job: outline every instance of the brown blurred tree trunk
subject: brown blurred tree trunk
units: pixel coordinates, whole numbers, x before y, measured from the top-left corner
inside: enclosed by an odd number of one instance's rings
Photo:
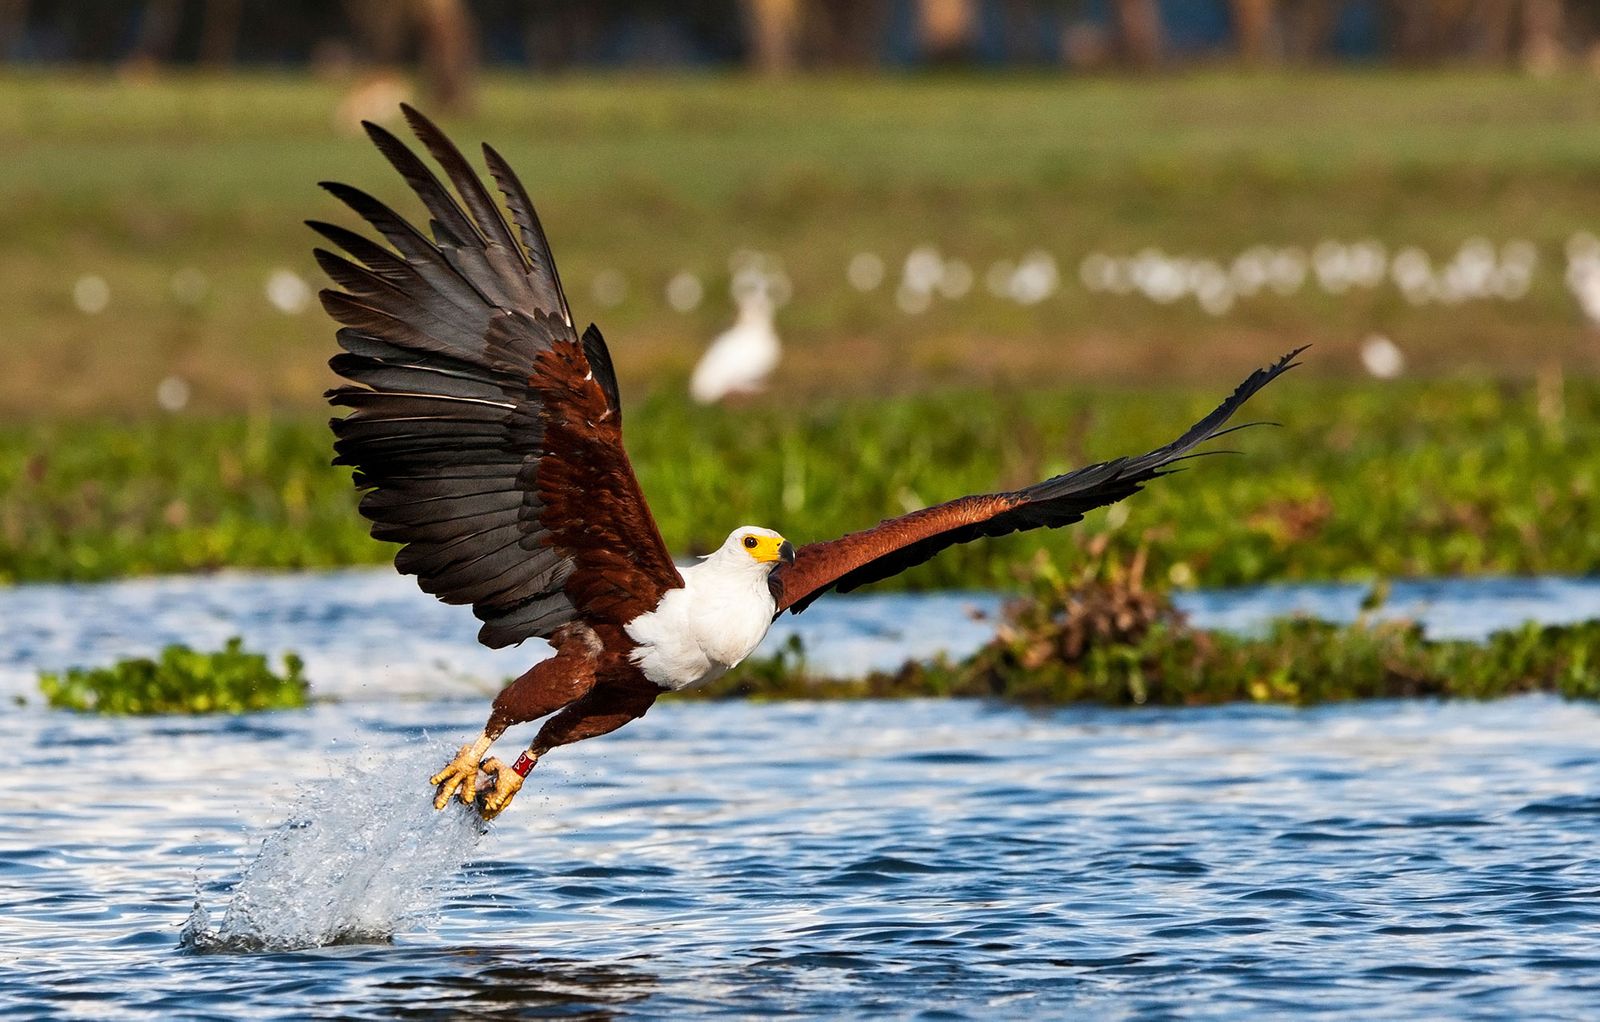
[[[931,60],[937,62],[961,61],[969,58],[976,33],[977,13],[975,0],[918,0],[918,32],[923,53]]]
[[[0,0],[0,59],[7,57],[26,32],[30,7],[30,0]]]
[[[126,62],[128,66],[135,68],[150,68],[170,60],[182,15],[181,0],[147,0],[141,12],[136,40]]]
[[[1155,0],[1114,0],[1113,12],[1123,54],[1132,65],[1144,69],[1157,67],[1163,59],[1164,36],[1159,9]]]
[[[1281,52],[1278,34],[1276,0],[1231,0],[1231,14],[1240,57],[1247,63],[1258,65],[1278,62]]]
[[[1389,14],[1397,55],[1406,60],[1436,61],[1461,57],[1497,60],[1508,57],[1518,6],[1523,0],[1391,0]]]
[[[603,29],[601,12],[596,4],[588,2],[561,2],[544,5],[528,3],[522,25],[525,48],[535,66],[550,69],[563,69],[578,62],[588,55]]]
[[[1286,25],[1284,34],[1285,48],[1290,59],[1303,64],[1314,61],[1326,51],[1343,7],[1342,0],[1291,0],[1286,12]]]
[[[367,60],[380,69],[380,76],[401,64],[406,54],[407,41],[413,31],[417,40],[423,81],[433,103],[446,110],[459,112],[470,108],[477,53],[474,23],[464,0],[345,0],[345,7]]]
[[[425,80],[435,102],[447,110],[460,112],[469,108],[476,61],[476,42],[473,22],[463,0],[414,0],[414,12],[420,35],[420,55]]]
[[[242,13],[241,0],[206,0],[202,25],[199,52],[199,59],[202,65],[215,70],[223,69],[232,65],[235,56]]]
[[[379,66],[391,66],[400,64],[403,55],[408,17],[407,5],[389,0],[345,0],[346,15],[354,30],[358,41],[359,58]]]
[[[874,63],[878,55],[889,11],[885,0],[809,0],[801,26],[806,38],[806,51],[814,55],[826,66],[866,67]]]
[[[746,28],[749,34],[750,54],[755,67],[765,74],[780,75],[790,72],[798,65],[801,18],[800,0],[743,0]]]
[[[1537,75],[1549,74],[1559,69],[1564,59],[1563,35],[1565,22],[1564,0],[1523,0],[1522,15],[1522,63],[1526,70]]]
[[[1392,39],[1392,52],[1400,60],[1413,63],[1427,59],[1432,53],[1433,28],[1435,11],[1427,0],[1392,0],[1387,8],[1388,31]]]
[[[1475,30],[1470,45],[1472,54],[1481,60],[1491,63],[1507,63],[1511,61],[1517,11],[1517,0],[1477,0],[1470,17]]]
[[[1012,64],[1024,61],[1035,62],[1039,61],[1038,42],[1042,35],[1042,29],[1039,6],[1031,0],[1001,0],[999,9],[1005,61]]]
[[[1478,60],[1500,61],[1508,57],[1517,0],[1434,0],[1434,56],[1463,56]]]

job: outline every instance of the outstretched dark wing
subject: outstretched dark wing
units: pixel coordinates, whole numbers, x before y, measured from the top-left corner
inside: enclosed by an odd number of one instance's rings
[[[1193,451],[1195,447],[1226,432],[1223,425],[1255,393],[1293,365],[1303,347],[1251,375],[1220,406],[1171,443],[1144,455],[1095,464],[1015,491],[965,497],[885,521],[872,528],[834,540],[800,546],[792,563],[781,565],[769,577],[778,612],[799,613],[828,590],[847,592],[892,576],[924,562],[950,545],[1042,527],[1053,528],[1077,522],[1090,510],[1123,500]]]
[[[395,565],[445,602],[470,603],[484,625],[478,638],[492,648],[552,635],[573,621],[621,624],[654,607],[666,590],[682,585],[623,449],[617,383],[604,342],[594,326],[578,336],[539,220],[520,182],[492,148],[483,151],[513,220],[509,223],[465,158],[437,127],[408,106],[403,108],[409,124],[455,188],[455,196],[411,149],[383,128],[367,123],[368,135],[422,201],[430,217],[427,235],[369,194],[341,184],[323,185],[369,223],[390,247],[329,223],[309,223],[351,258],[318,248],[317,261],[341,289],[321,292],[324,307],[342,326],[331,368],[353,384],[328,392],[331,403],[354,411],[334,421],[336,463],[352,465],[374,537],[403,543]]]

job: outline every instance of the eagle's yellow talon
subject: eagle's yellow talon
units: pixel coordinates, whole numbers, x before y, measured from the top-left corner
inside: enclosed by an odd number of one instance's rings
[[[433,805],[436,810],[443,810],[449,802],[452,795],[458,793],[462,802],[471,806],[476,795],[476,778],[479,770],[482,751],[475,742],[461,747],[454,759],[430,779],[429,783],[438,787]]]
[[[463,780],[461,776],[451,773],[439,786],[434,802],[435,810],[442,810],[449,802],[452,796],[460,789],[470,786],[470,782]]]
[[[490,758],[482,763],[482,770],[492,778],[492,787],[486,790],[479,812],[485,820],[491,820],[500,814],[510,803],[523,784],[523,777],[498,758]]]

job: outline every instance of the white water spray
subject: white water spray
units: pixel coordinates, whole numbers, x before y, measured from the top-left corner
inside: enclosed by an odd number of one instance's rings
[[[433,810],[432,792],[423,781],[441,759],[440,749],[411,749],[400,758],[345,770],[340,776],[315,783],[301,793],[286,820],[267,836],[258,854],[233,889],[219,926],[212,928],[209,913],[198,900],[182,932],[182,946],[201,952],[283,951],[339,944],[388,942],[398,927],[435,907],[458,877],[487,828],[476,812],[455,801],[443,812]]]

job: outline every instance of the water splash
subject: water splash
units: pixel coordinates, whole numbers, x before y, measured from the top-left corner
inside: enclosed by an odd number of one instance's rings
[[[268,835],[256,857],[233,888],[219,926],[212,928],[209,913],[199,899],[182,931],[181,946],[202,953],[281,951],[344,944],[389,942],[397,928],[431,910],[458,877],[487,828],[477,813],[455,801],[443,813],[433,810],[430,790],[418,782],[449,756],[440,749],[412,749],[399,757],[370,761],[302,791],[285,822]]]

